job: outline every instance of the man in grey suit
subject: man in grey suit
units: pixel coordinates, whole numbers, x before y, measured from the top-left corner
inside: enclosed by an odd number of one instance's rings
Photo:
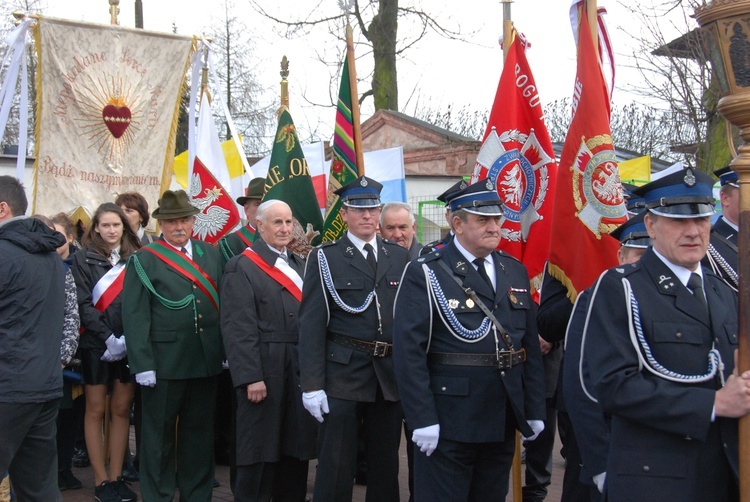
[[[368,469],[367,501],[398,501],[398,451],[401,433],[402,414],[391,357],[392,347],[393,304],[402,272],[408,261],[406,249],[377,237],[376,230],[380,208],[379,195],[382,185],[363,176],[337,190],[343,204],[341,215],[348,228],[347,234],[338,241],[324,244],[312,251],[308,259],[300,310],[300,325],[305,327],[299,341],[300,372],[304,406],[322,424],[319,434],[319,458],[313,499],[324,501],[351,501],[356,462],[358,427],[362,423]]]
[[[381,212],[380,221],[380,231],[383,238],[400,245],[408,250],[409,261],[419,256],[423,246],[419,243],[415,237],[416,229],[416,222],[410,205],[402,202],[389,202],[384,205]]]
[[[287,204],[279,200],[267,200],[258,207],[256,224],[259,237],[252,245],[227,263],[221,289],[222,308],[221,315],[222,334],[237,399],[237,479],[234,492],[236,502],[261,501],[296,502],[304,501],[307,487],[308,460],[315,457],[317,422],[303,409],[300,389],[297,346],[299,331],[298,314],[300,302],[304,261],[286,248],[292,238],[292,212]]]

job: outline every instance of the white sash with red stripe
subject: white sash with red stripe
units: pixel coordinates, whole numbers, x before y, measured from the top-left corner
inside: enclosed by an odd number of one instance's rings
[[[275,266],[271,266],[259,255],[251,248],[247,248],[242,254],[255,263],[258,267],[286,289],[299,301],[301,301],[302,293],[301,289],[302,285],[302,280],[298,273],[288,265],[282,268]]]
[[[92,303],[97,310],[104,312],[122,291],[126,262],[121,262],[114,266],[103,276],[99,280],[94,287],[92,293]]]

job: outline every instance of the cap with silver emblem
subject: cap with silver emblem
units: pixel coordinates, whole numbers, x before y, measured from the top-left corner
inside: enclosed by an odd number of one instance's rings
[[[489,179],[485,179],[477,182],[460,191],[453,195],[449,202],[450,209],[454,212],[461,209],[474,214],[490,216],[500,216],[503,214],[502,207],[502,202],[497,193],[494,183]]]
[[[382,185],[376,181],[365,176],[362,176],[337,189],[334,193],[340,197],[343,205],[350,207],[369,208],[375,208],[380,206],[380,193],[382,189]]]
[[[633,193],[644,198],[646,209],[656,214],[674,218],[692,218],[710,216],[715,213],[713,191],[713,179],[705,173],[688,168],[671,174],[635,189]]]

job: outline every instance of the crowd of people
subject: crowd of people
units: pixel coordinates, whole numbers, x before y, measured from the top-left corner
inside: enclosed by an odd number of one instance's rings
[[[737,501],[737,418],[750,413],[750,371],[739,375],[734,366],[738,338],[737,289],[738,184],[735,172],[720,169],[722,215],[714,226],[713,178],[690,168],[626,192],[633,216],[611,234],[621,242],[616,266],[571,302],[565,284],[546,273],[539,306],[533,301],[526,269],[518,260],[498,250],[504,206],[492,181],[458,182],[440,196],[450,230],[443,239],[423,246],[416,240],[416,221],[408,203],[380,203],[381,184],[363,175],[337,190],[347,231],[341,239],[319,245],[304,257],[293,244],[294,215],[285,201],[263,199],[264,179],[254,179],[237,202],[245,208],[246,225],[212,245],[192,237],[197,209],[182,190],[164,192],[153,212],[139,193],[125,193],[97,208],[79,244],[74,225],[65,214],[27,217],[25,189],[14,177],[0,176],[0,423],[0,475],[9,474],[18,502],[61,500],[60,490],[82,488],[70,469],[77,436],[82,432],[99,502],[135,502],[130,465],[135,459],[140,493],[145,502],[173,500],[209,501],[215,484],[215,427],[229,429],[230,485],[236,501],[305,502],[310,460],[316,460],[313,501],[351,501],[355,478],[366,477],[368,502],[399,501],[399,449],[403,433],[407,442],[410,501],[505,501],[518,430],[526,450],[525,501],[544,501],[551,478],[551,457],[557,428],[564,443],[566,464],[562,501],[611,500]],[[131,415],[137,420],[135,458],[129,448]],[[160,237],[144,232],[151,217],[159,221]],[[232,418],[216,427],[219,416]]]

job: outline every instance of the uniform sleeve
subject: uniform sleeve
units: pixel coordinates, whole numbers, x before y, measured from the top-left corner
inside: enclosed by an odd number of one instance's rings
[[[106,324],[106,320],[104,314],[94,307],[92,297],[93,289],[98,279],[93,277],[93,265],[86,263],[86,249],[83,249],[74,255],[71,268],[75,280],[77,291],[77,299],[79,308],[80,322],[85,330],[85,334],[97,337],[103,343],[113,334],[113,330]]]
[[[299,358],[301,387],[303,392],[325,389],[326,341],[328,318],[327,294],[324,290],[319,271],[318,256],[318,250],[314,249],[309,255],[303,283],[302,297],[299,314],[300,323],[299,348]]]
[[[408,427],[413,430],[438,423],[438,414],[430,384],[430,378],[427,362],[427,354],[432,326],[432,309],[427,282],[421,263],[413,261],[405,269],[397,295],[394,308],[393,351],[393,363],[399,391]]]
[[[65,277],[65,300],[64,321],[61,348],[61,362],[63,366],[69,364],[77,349],[78,345],[80,325],[80,319],[77,301],[76,285],[71,271],[67,269]]]
[[[567,296],[567,290],[563,284],[557,279],[550,275],[548,271],[545,271],[544,280],[541,293],[540,304],[537,316],[539,335],[549,343],[553,343],[564,340],[565,332],[573,308],[573,304]]]
[[[228,360],[233,384],[238,387],[263,380],[263,372],[260,351],[255,292],[249,272],[249,267],[240,265],[240,260],[250,261],[246,258],[239,256],[231,259],[226,267],[221,285],[221,331],[225,350]]]
[[[134,260],[145,257],[139,252],[130,257],[125,274],[122,296],[122,306],[124,331],[127,337],[128,361],[132,374],[148,371],[158,371],[150,339],[151,315],[151,294],[143,285],[134,266]]]
[[[708,431],[715,394],[714,390],[673,382],[652,374],[646,369],[640,369],[638,357],[630,337],[628,315],[624,290],[620,274],[610,271],[601,277],[595,286],[591,301],[591,313],[583,349],[585,356],[588,360],[591,376],[600,405],[605,412],[669,433],[689,436],[703,441]]]

